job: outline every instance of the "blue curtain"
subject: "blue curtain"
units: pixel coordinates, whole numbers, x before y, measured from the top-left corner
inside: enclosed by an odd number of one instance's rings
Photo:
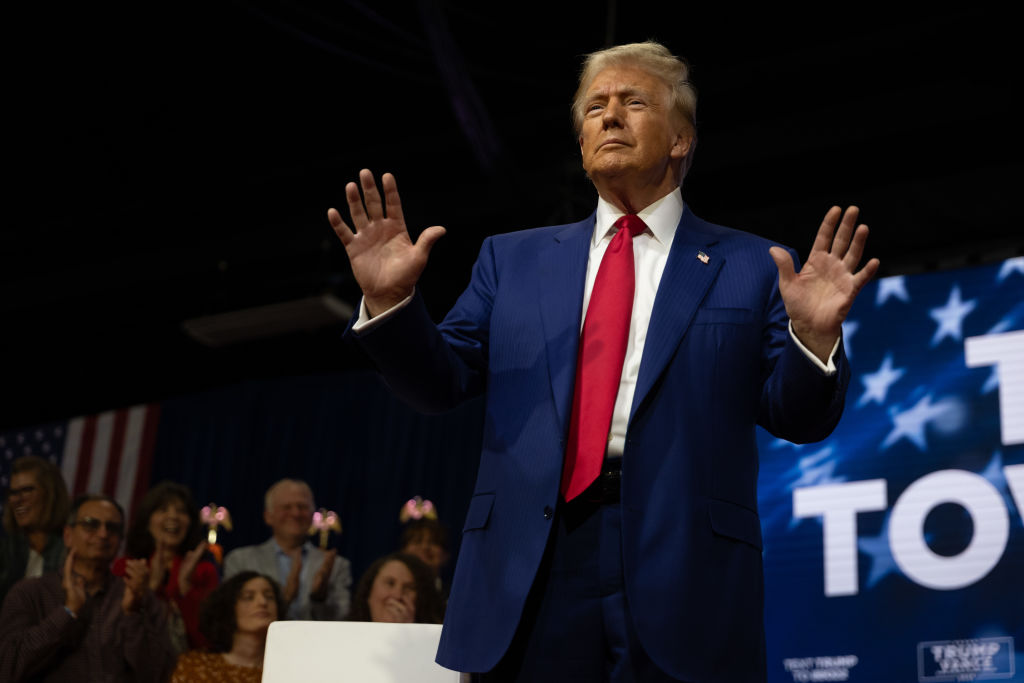
[[[403,503],[416,494],[433,501],[452,538],[452,568],[467,505],[476,476],[482,434],[483,402],[478,399],[444,415],[419,415],[392,396],[385,384],[372,371],[255,381],[163,402],[155,450],[153,483],[170,479],[190,486],[200,506],[212,501],[231,510],[235,530],[220,534],[219,541],[225,550],[262,542],[270,536],[262,517],[264,492],[274,482],[285,477],[303,479],[312,486],[317,506],[337,511],[344,527],[341,536],[333,535],[329,544],[352,562],[355,579],[376,558],[396,549],[401,528],[398,514]]]

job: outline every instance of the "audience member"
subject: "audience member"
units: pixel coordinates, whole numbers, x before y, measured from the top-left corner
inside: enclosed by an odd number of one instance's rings
[[[258,683],[261,679],[263,659],[268,626],[285,612],[285,603],[279,586],[272,578],[252,571],[243,571],[228,579],[208,596],[201,607],[200,628],[210,644],[210,652],[190,651],[180,655],[171,683],[190,683],[198,681],[209,683]]]
[[[382,557],[375,561],[362,576],[357,586],[348,620],[399,623],[442,623],[444,610],[440,596],[434,587],[434,575],[428,566],[416,556],[399,552]]]
[[[439,520],[425,517],[409,521],[403,528],[399,545],[400,551],[418,557],[429,567],[434,576],[434,585],[443,598],[447,594],[442,581],[442,571],[450,558],[447,531]]]
[[[276,578],[281,583],[284,597],[288,607],[285,617],[289,619],[308,620],[341,620],[348,611],[350,598],[351,574],[349,561],[337,555],[336,550],[324,551],[308,542],[315,506],[312,491],[304,481],[284,479],[270,487],[265,496],[264,520],[272,532],[271,538],[261,545],[238,548],[230,552],[225,559],[224,576],[228,578],[244,570],[254,571]]]
[[[0,613],[0,680],[57,682],[102,681],[123,681],[144,682],[166,680],[175,662],[167,632],[167,606],[149,590],[149,571],[145,560],[125,561],[125,578],[112,575],[109,568],[122,539],[124,519],[120,506],[109,497],[90,493],[75,500],[62,538],[69,551],[61,571],[19,581],[8,593]]]
[[[149,588],[171,606],[169,632],[176,651],[207,646],[199,628],[199,612],[202,601],[219,583],[218,570],[212,561],[203,558],[207,548],[196,505],[188,487],[174,482],[161,482],[145,494],[135,514],[126,539],[126,557],[147,559],[150,567]],[[121,558],[115,563],[113,571],[118,575],[123,573],[125,559]]]
[[[59,469],[47,460],[34,456],[24,456],[13,461],[9,488],[3,511],[3,525],[8,535],[0,537],[0,603],[12,585],[23,578],[42,576],[44,572],[58,572],[63,560],[62,530],[67,520],[69,509],[69,500],[66,486]]]

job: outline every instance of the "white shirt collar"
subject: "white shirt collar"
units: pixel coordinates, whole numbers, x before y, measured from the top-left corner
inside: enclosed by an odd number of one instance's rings
[[[638,212],[639,217],[643,220],[656,240],[665,246],[670,245],[684,210],[680,187],[676,189]],[[592,246],[599,244],[613,228],[614,222],[625,214],[612,204],[599,196],[596,217]]]

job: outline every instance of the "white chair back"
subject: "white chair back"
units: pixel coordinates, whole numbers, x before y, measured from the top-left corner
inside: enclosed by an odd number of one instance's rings
[[[423,624],[398,624],[349,622],[278,621],[270,625],[264,660],[262,683],[334,683],[346,681],[365,683],[460,683],[460,674],[442,667],[434,662],[441,631],[441,625]]]

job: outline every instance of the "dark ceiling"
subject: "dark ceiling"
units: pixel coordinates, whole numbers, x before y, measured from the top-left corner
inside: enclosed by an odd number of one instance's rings
[[[17,427],[267,376],[337,371],[360,364],[337,340],[341,325],[211,349],[193,340],[181,328],[186,319],[330,293],[354,303],[358,294],[324,214],[362,167],[395,173],[413,232],[435,223],[447,226],[421,286],[434,315],[441,316],[462,288],[482,238],[493,233],[581,218],[593,209],[595,195],[582,174],[567,112],[581,55],[610,43],[656,38],[691,62],[698,92],[700,145],[683,197],[705,219],[762,234],[805,251],[822,214],[832,204],[858,203],[873,232],[869,247],[887,274],[961,265],[1024,253],[1015,202],[1024,176],[1012,92],[1020,86],[1016,20],[969,10],[857,14],[848,3],[788,14],[778,9],[741,10],[730,2],[703,11],[659,2],[482,3],[459,0],[384,3],[353,0],[320,5],[264,2],[211,2],[190,10],[171,3],[137,3],[128,9],[56,9],[36,3],[7,19],[15,40],[8,72],[8,217],[0,238],[3,406],[0,427]]]

